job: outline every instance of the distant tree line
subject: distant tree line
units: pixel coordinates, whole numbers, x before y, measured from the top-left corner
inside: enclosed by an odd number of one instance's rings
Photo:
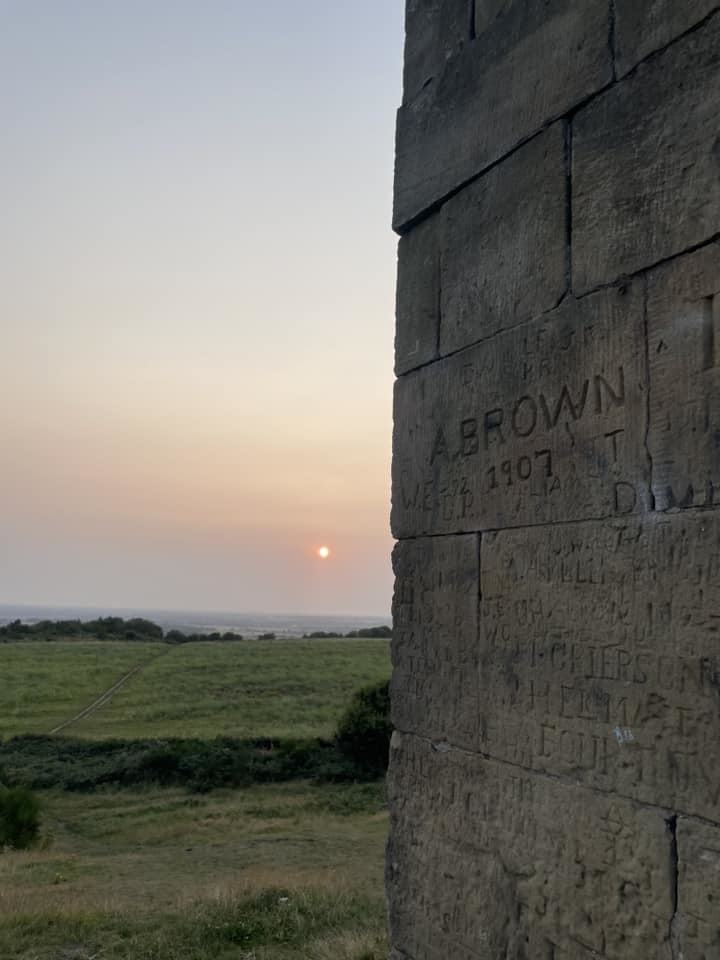
[[[17,619],[4,626],[0,626],[0,643],[16,642],[26,640],[56,641],[61,640],[88,640],[146,642],[150,641],[177,644],[204,642],[235,642],[245,640],[243,635],[232,631],[203,633],[186,633],[175,628],[165,632],[161,626],[144,618],[125,618],[109,616],[86,621],[77,619],[59,620],[44,620],[29,624]],[[303,634],[303,639],[372,638],[390,638],[392,634],[389,626],[377,626],[351,631],[345,634],[321,631]],[[278,637],[273,631],[259,635],[259,640],[274,640]]]
[[[185,633],[177,629],[172,629],[165,634],[164,639],[166,643],[174,644],[178,644],[200,642],[227,642],[242,641],[244,638],[242,634],[228,631],[222,633],[218,632],[206,633]]]
[[[392,631],[390,627],[385,625],[377,626],[350,631],[344,634],[335,632],[316,631],[302,634],[304,639],[363,638],[392,638]]]
[[[10,642],[22,640],[43,640],[47,641],[75,639],[124,641],[180,643],[218,641],[235,641],[244,639],[242,635],[235,632],[187,633],[174,629],[164,632],[161,626],[144,618],[125,618],[110,616],[86,621],[76,619],[68,620],[43,620],[33,624],[24,623],[18,619],[4,626],[0,626],[0,642]]]
[[[0,628],[0,642],[28,639],[39,640],[82,639],[140,641],[161,641],[164,637],[162,627],[144,618],[124,619],[120,617],[109,616],[87,621],[77,619],[63,620],[44,620],[30,624],[24,623],[18,619]]]

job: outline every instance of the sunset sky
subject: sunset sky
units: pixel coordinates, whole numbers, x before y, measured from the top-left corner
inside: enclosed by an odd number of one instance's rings
[[[387,614],[390,601],[389,481],[394,291],[396,242],[390,230],[394,113],[400,99],[403,0],[273,0],[3,0],[0,4],[0,117],[3,131],[1,264],[2,370],[0,377],[0,602],[274,612]],[[326,561],[316,554],[322,544],[332,549]]]

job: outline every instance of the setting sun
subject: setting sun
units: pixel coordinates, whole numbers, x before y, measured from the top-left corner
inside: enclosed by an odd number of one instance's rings
[[[322,559],[327,559],[330,555],[330,549],[326,546],[321,546],[318,551],[318,556]]]

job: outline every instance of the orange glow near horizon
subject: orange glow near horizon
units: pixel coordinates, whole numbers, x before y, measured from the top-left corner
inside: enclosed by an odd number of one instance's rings
[[[152,17],[139,5],[78,4],[61,17],[52,3],[3,5],[3,89],[23,92],[6,99],[4,121],[14,132],[3,152],[3,183],[13,202],[4,204],[3,284],[0,290],[4,361],[0,390],[0,604],[167,610],[387,616],[392,598],[390,495],[396,242],[388,223],[395,107],[400,95],[403,16],[395,3],[325,4],[312,21],[290,16],[292,4],[283,0],[288,42],[277,46],[278,7],[221,3],[210,18],[196,5],[160,3]],[[338,43],[351,29],[356,56],[337,58]],[[256,83],[272,65],[278,84]],[[308,58],[337,72],[305,70]],[[105,46],[93,38],[112,36],[111,64]],[[288,176],[287,152],[296,158],[294,173]],[[372,85],[365,66],[373,58]]]

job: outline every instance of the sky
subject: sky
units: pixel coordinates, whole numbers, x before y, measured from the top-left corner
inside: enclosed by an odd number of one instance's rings
[[[3,144],[0,184],[0,344],[0,603],[333,614],[388,614],[391,594],[389,504],[396,239],[390,230],[395,110],[400,102],[403,0],[59,0],[0,0],[0,116]],[[316,554],[322,544],[332,551],[325,561]]]

